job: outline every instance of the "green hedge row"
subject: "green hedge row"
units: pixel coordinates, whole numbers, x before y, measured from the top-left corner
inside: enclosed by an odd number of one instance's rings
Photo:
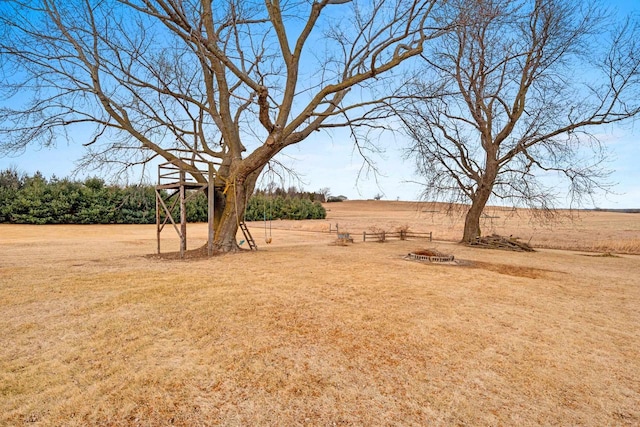
[[[296,220],[313,219],[324,219],[326,216],[326,211],[319,201],[314,202],[306,197],[293,197],[275,196],[271,197],[267,195],[255,194],[249,201],[245,214],[245,220],[252,221],[279,219],[292,219]]]
[[[155,223],[155,192],[153,186],[136,185],[125,187],[106,185],[104,181],[98,178],[90,178],[82,182],[54,178],[48,180],[38,173],[32,176],[24,176],[11,169],[0,171],[0,223],[37,224],[146,224]],[[267,206],[269,218],[305,219],[310,218],[325,218],[326,212],[319,202],[314,203],[307,199],[277,197],[272,199],[257,194],[249,200],[246,220],[264,220],[264,207]],[[207,222],[207,201],[204,193],[196,193],[187,201],[187,222]]]
[[[81,182],[55,178],[48,180],[38,173],[30,177],[21,176],[13,170],[0,171],[0,222],[24,224],[84,224],[95,223],[140,224],[155,223],[155,194],[152,186],[131,186],[124,188],[116,186],[107,186],[101,179],[91,178]]]

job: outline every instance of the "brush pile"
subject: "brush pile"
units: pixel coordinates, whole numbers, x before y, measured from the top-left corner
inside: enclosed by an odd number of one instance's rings
[[[492,234],[493,235],[479,237],[474,241],[468,243],[469,246],[475,247],[507,250],[521,252],[533,252],[535,251],[528,243],[522,242],[512,236],[508,237]]]

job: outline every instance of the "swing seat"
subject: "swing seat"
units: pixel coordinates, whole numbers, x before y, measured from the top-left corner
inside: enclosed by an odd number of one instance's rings
[[[271,201],[269,198],[269,217],[268,215],[269,220],[268,235],[267,234],[267,208],[266,199],[264,202],[264,224],[265,240],[266,244],[272,244],[271,227],[272,216],[271,213]]]

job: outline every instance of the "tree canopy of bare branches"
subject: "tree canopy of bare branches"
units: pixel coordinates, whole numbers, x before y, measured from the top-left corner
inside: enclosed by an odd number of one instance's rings
[[[573,205],[601,189],[606,190],[605,148],[594,131],[603,125],[630,120],[640,111],[640,35],[637,22],[630,20],[619,22],[597,2],[568,0],[452,0],[439,13],[457,18],[455,29],[437,40],[422,55],[424,60],[421,75],[405,92],[406,98],[395,107],[412,142],[408,155],[415,160],[425,187],[424,197],[468,204],[463,241],[471,241],[480,235],[480,217],[491,196],[544,212],[552,212],[558,201],[557,189],[544,184],[544,177],[565,177]]]
[[[22,150],[32,145],[55,145],[72,137],[87,146],[86,162],[100,165],[115,164],[125,168],[135,164],[143,164],[158,156],[192,172],[197,180],[202,180],[189,158],[217,162],[217,203],[214,244],[222,251],[236,250],[235,233],[243,214],[246,198],[253,190],[257,177],[268,162],[285,147],[301,142],[313,132],[333,127],[370,125],[374,107],[380,100],[379,95],[360,96],[375,85],[382,85],[392,69],[423,52],[424,42],[442,34],[432,17],[439,6],[436,0],[375,0],[366,2],[329,0],[103,0],[18,0],[0,3],[0,58],[2,62],[0,118],[0,149],[4,152]],[[358,96],[350,91],[355,88],[365,89]]]

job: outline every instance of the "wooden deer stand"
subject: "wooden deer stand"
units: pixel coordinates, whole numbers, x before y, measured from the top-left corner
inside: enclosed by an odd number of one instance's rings
[[[195,160],[189,159],[188,162],[193,165],[196,170],[187,172],[171,162],[162,163],[158,167],[158,183],[155,188],[156,202],[157,248],[158,254],[161,254],[160,241],[161,233],[168,222],[172,224],[180,239],[180,257],[183,258],[187,248],[187,236],[186,201],[200,191],[206,191],[208,199],[208,231],[207,252],[210,257],[213,253],[213,237],[215,173],[214,163],[201,160]],[[179,227],[173,215],[173,210],[179,203]],[[169,192],[169,198],[165,201],[162,196],[162,190]],[[192,175],[200,176],[204,182],[197,181]]]

